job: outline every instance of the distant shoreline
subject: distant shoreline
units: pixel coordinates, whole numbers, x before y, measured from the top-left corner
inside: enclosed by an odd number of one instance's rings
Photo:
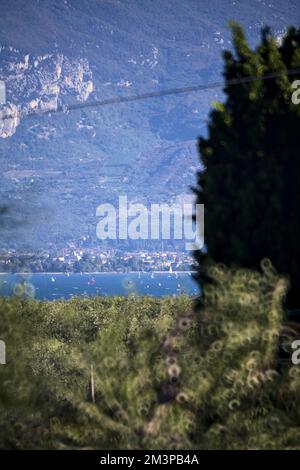
[[[114,271],[110,271],[106,272],[81,272],[77,273],[71,272],[68,273],[64,272],[20,272],[14,273],[0,272],[0,275],[56,275],[92,275],[90,276],[102,274],[100,275],[109,274],[145,274],[180,274],[180,273],[185,274],[189,273],[193,274],[198,272],[196,271],[171,271],[173,272],[165,271],[128,271],[124,272]]]

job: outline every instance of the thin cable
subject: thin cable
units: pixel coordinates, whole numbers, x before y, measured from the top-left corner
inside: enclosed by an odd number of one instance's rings
[[[85,103],[77,103],[70,105],[60,105],[56,108],[52,110],[48,110],[30,111],[20,115],[20,117],[26,117],[46,115],[62,112],[66,113],[70,111],[94,107],[99,107],[119,104],[133,102],[150,99],[167,96],[196,92],[217,88],[238,85],[263,80],[268,80],[280,77],[285,74],[290,75],[300,74],[300,68],[290,69],[283,72],[271,72],[262,76],[251,76],[229,80],[226,82],[213,82],[206,84],[177,88],[173,88],[165,90],[124,97],[120,97],[103,100],[97,100]],[[14,118],[19,116],[7,115],[0,118],[0,119],[5,120]]]

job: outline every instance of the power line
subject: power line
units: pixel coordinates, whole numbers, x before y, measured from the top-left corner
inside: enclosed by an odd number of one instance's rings
[[[39,116],[62,112],[66,113],[70,111],[94,107],[100,107],[140,101],[150,99],[167,96],[189,93],[203,91],[216,88],[238,85],[257,81],[274,79],[286,74],[289,75],[293,75],[300,74],[300,68],[293,69],[288,69],[287,71],[279,72],[271,72],[261,76],[250,76],[239,78],[229,80],[225,82],[213,82],[205,84],[186,87],[181,87],[152,92],[124,97],[119,97],[103,100],[97,100],[81,103],[76,103],[69,105],[60,105],[56,108],[52,110],[49,109],[36,111],[30,111],[23,114],[24,117]],[[11,119],[17,117],[9,114],[0,118],[0,119],[5,120]]]

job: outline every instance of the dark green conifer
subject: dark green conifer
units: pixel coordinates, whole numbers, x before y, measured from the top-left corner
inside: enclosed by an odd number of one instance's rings
[[[255,50],[250,49],[241,27],[232,23],[234,52],[225,51],[224,55],[225,103],[216,103],[210,115],[207,138],[199,138],[199,150],[205,169],[199,173],[196,191],[197,202],[205,204],[205,240],[208,254],[195,253],[200,264],[199,273],[200,284],[204,281],[205,268],[211,261],[222,262],[229,266],[240,266],[258,269],[261,259],[267,256],[279,272],[288,275],[291,281],[291,288],[288,295],[288,306],[300,308],[300,145],[300,105],[292,103],[292,82],[300,77],[300,73],[289,75],[288,71],[300,67],[300,30],[289,28],[280,46],[267,27],[262,30],[261,41]],[[229,86],[229,80],[244,79],[249,76],[258,77],[253,81]],[[264,79],[272,72],[280,73],[279,77]]]

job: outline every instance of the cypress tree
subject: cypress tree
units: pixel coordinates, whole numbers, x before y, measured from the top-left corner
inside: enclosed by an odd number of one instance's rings
[[[205,239],[207,252],[194,254],[199,263],[198,281],[203,284],[206,278],[207,267],[212,261],[224,263],[229,266],[239,266],[255,269],[259,268],[261,260],[266,257],[270,259],[277,271],[289,277],[291,285],[287,298],[289,308],[300,307],[300,157],[299,152],[300,106],[292,103],[292,82],[300,77],[300,73],[289,75],[288,70],[300,68],[300,30],[290,26],[280,45],[267,26],[262,30],[260,43],[254,51],[249,47],[242,28],[235,23],[231,23],[234,51],[226,51],[224,55],[225,103],[215,103],[210,115],[207,137],[199,138],[200,156],[204,165],[204,171],[199,172],[196,186],[197,203],[205,205]],[[229,80],[244,79],[250,76],[258,78],[231,86]],[[272,72],[280,73],[278,77],[265,79]]]

